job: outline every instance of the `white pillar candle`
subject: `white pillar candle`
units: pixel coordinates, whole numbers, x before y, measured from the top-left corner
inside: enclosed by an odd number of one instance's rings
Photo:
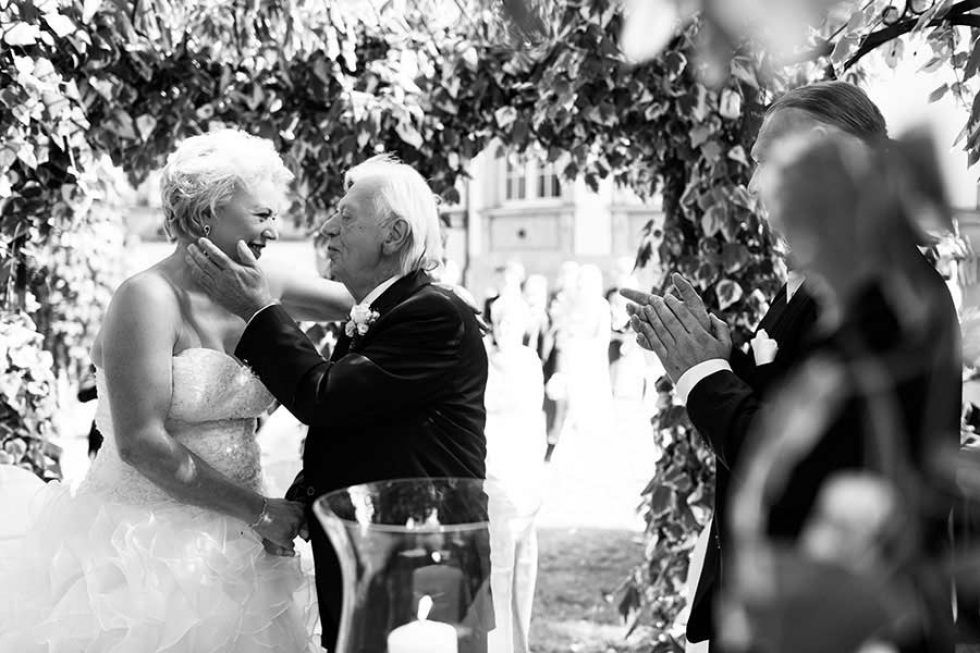
[[[456,629],[452,625],[440,622],[425,620],[432,606],[432,599],[426,595],[420,601],[418,612],[419,619],[415,621],[396,628],[389,633],[387,640],[388,653],[458,653]]]

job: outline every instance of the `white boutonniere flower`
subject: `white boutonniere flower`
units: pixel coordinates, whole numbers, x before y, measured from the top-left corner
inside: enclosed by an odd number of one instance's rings
[[[362,304],[355,304],[350,311],[350,318],[345,325],[345,332],[348,337],[360,336],[364,336],[367,332],[369,328],[379,317],[379,313],[370,309],[370,306]]]
[[[769,337],[765,329],[760,329],[750,342],[754,360],[757,366],[765,365],[773,362],[776,357],[778,350],[778,343]]]

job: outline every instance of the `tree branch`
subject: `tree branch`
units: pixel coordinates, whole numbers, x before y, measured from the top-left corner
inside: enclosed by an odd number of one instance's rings
[[[869,34],[855,54],[843,65],[844,72],[852,67],[862,58],[880,46],[898,37],[913,31],[919,19],[908,19],[903,21]],[[941,18],[934,19],[928,23],[932,27],[940,26],[944,24],[980,27],[980,16],[966,13],[980,7],[980,0],[963,0],[956,4]]]
[[[871,33],[867,36],[859,49],[844,65],[845,71],[870,52],[891,40],[912,31],[919,19],[908,19],[901,22]],[[944,16],[931,22],[930,25],[937,26],[945,22],[954,25],[980,27],[978,23],[978,17],[967,13],[980,8],[980,0],[962,0],[952,6]],[[835,44],[833,38],[842,31],[839,29],[826,39],[820,41],[815,47],[784,63],[790,65],[814,61],[828,56],[833,52]]]
[[[962,0],[962,1],[953,5],[947,14],[947,16],[952,15],[959,15],[964,14],[980,7],[980,0]]]

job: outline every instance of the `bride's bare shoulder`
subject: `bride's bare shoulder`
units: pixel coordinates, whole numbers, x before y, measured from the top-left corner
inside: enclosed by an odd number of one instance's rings
[[[117,330],[138,329],[150,326],[158,327],[179,324],[180,308],[176,291],[165,272],[157,268],[151,268],[125,279],[116,290],[111,299],[99,332],[95,339],[90,357],[96,366],[101,366],[103,359],[104,340]]]
[[[165,271],[158,267],[153,267],[127,278],[117,289],[110,302],[110,312],[116,307],[127,307],[133,304],[138,305],[149,303],[158,309],[165,310],[171,306],[176,307],[178,303],[176,289]]]

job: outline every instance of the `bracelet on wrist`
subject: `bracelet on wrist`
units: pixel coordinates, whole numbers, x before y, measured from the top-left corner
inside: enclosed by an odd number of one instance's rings
[[[250,528],[254,529],[258,527],[264,523],[267,523],[270,519],[268,512],[269,503],[267,498],[263,498],[262,508],[254,523],[248,525]]]

